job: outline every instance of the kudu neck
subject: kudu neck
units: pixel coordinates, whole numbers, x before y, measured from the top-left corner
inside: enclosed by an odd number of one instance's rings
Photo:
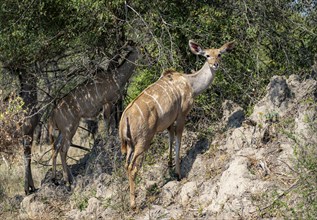
[[[212,69],[207,61],[205,63],[202,68],[198,71],[192,74],[185,74],[183,75],[187,78],[191,85],[193,90],[193,94],[195,98],[197,96],[200,94],[208,88],[208,87],[212,82],[215,76],[215,74],[216,70]]]
[[[135,63],[138,58],[138,51],[135,49],[133,49],[125,58],[125,59],[121,65],[117,68],[115,76],[117,82],[121,89],[123,87],[132,75],[136,66],[136,64]]]

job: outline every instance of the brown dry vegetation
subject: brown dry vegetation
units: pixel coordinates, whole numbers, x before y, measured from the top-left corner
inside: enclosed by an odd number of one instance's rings
[[[1,138],[5,139],[6,137],[10,137],[2,142],[1,148],[0,169],[0,216],[4,219],[12,219],[18,217],[20,213],[21,203],[25,195],[23,190],[24,178],[24,162],[22,146],[19,139],[9,135],[11,131],[18,131],[19,127],[14,126],[17,119],[22,120],[22,117],[18,113],[10,116],[10,117],[16,119],[5,124],[5,127],[0,128],[1,131],[5,130],[5,132],[1,133]],[[48,172],[51,168],[51,146],[46,144],[41,143],[39,144],[33,144],[32,151],[32,172],[35,186],[39,189]],[[86,146],[91,146],[88,144],[94,142],[88,136],[88,132],[78,128],[77,134],[74,138],[74,143]],[[71,148],[69,154],[69,164],[76,164],[80,159],[84,157],[87,152],[76,148]],[[58,210],[60,205],[64,205],[63,202],[58,202],[61,198],[55,197],[56,203],[52,208]],[[48,214],[46,219],[56,218],[58,215],[53,216]],[[61,165],[59,158],[57,159],[58,169],[61,169]],[[8,105],[2,105],[2,109],[9,110]],[[12,106],[11,95],[9,99]],[[20,103],[16,101],[13,104]],[[44,194],[50,194],[48,191]]]
[[[2,90],[0,90],[0,153],[8,155],[13,155],[17,149],[21,138],[20,128],[24,119],[24,112],[22,108],[23,104],[24,104],[21,98],[14,93],[9,94],[5,97],[2,93]]]

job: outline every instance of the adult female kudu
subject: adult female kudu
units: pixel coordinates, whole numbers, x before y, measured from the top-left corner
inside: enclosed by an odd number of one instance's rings
[[[176,154],[175,161],[178,178],[181,178],[179,156],[182,133],[184,128],[186,115],[188,114],[193,104],[193,99],[204,91],[211,83],[215,77],[215,73],[219,66],[221,54],[234,48],[234,42],[228,42],[218,49],[203,49],[195,42],[189,40],[189,47],[194,54],[204,56],[207,60],[201,69],[195,73],[191,74],[184,74],[170,70],[163,73],[159,80],[147,88],[134,100],[126,108],[122,115],[119,126],[119,133],[122,146],[121,147],[122,153],[127,153],[125,167],[128,174],[130,189],[130,204],[132,208],[136,208],[135,197],[135,180],[137,172],[141,163],[141,155],[150,147],[150,143],[156,133],[167,129],[169,133],[169,165],[172,165],[172,144],[176,133],[176,146],[175,150]]]
[[[73,180],[72,174],[66,162],[67,156],[67,152],[70,146],[73,137],[79,125],[80,118],[90,118],[96,116],[104,104],[116,102],[120,97],[122,90],[134,71],[135,67],[135,62],[138,57],[138,52],[135,47],[127,46],[128,53],[119,67],[117,67],[112,73],[101,71],[99,70],[94,78],[94,80],[89,83],[84,84],[80,86],[63,98],[52,112],[50,125],[59,130],[59,134],[57,139],[54,144],[53,161],[53,171],[52,180],[55,181],[56,175],[56,158],[58,153],[60,153],[63,170],[64,182],[71,184]]]

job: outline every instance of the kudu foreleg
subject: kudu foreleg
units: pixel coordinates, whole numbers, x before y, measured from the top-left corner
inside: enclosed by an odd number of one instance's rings
[[[36,188],[35,190],[32,174],[31,169],[31,155],[32,139],[30,136],[26,135],[23,138],[24,157],[25,173],[25,182],[24,186],[25,194],[28,195],[31,193],[35,192]]]
[[[52,181],[56,184],[57,184],[56,175],[56,170],[57,156],[61,148],[62,135],[60,132],[56,140],[53,144],[52,151]]]
[[[173,166],[173,161],[172,152],[174,139],[175,133],[175,128],[172,124],[168,129],[169,137],[169,157],[168,166],[171,167]]]
[[[178,120],[177,123],[175,131],[176,131],[176,138],[175,155],[175,160],[176,172],[178,176],[178,180],[182,179],[181,178],[180,160],[180,153],[181,143],[182,135],[184,128],[185,124],[185,120]]]

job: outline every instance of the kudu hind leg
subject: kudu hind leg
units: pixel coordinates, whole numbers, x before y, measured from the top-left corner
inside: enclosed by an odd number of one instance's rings
[[[131,159],[133,155],[133,151],[131,147],[129,145],[127,148],[126,160],[125,163],[125,168],[128,173],[128,168],[131,161]]]
[[[67,164],[67,153],[70,146],[70,142],[69,139],[65,138],[62,142],[62,145],[60,151],[60,156],[63,169],[63,174],[64,182],[67,184],[71,185],[73,181],[73,178],[70,170]]]
[[[136,150],[130,163],[127,170],[128,170],[128,174],[130,190],[130,205],[132,209],[134,209],[136,208],[136,204],[135,199],[136,198],[135,191],[135,181],[137,173],[142,164],[142,162],[143,150]]]
[[[169,138],[169,157],[168,166],[171,167],[173,166],[173,162],[172,153],[173,145],[175,133],[175,129],[174,125],[172,125],[168,128]]]

